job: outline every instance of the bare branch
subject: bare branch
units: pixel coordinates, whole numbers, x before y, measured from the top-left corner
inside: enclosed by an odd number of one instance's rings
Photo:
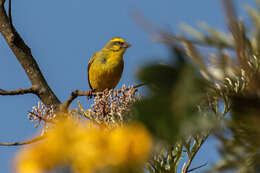
[[[48,85],[40,70],[38,65],[31,53],[30,49],[25,43],[21,37],[13,26],[11,16],[11,4],[9,4],[9,18],[7,15],[4,5],[5,0],[0,0],[0,31],[9,46],[26,73],[32,85],[32,88],[35,88],[37,92],[37,95],[47,107],[51,107],[52,105],[56,108],[61,104],[60,100],[59,100]]]
[[[145,85],[147,84],[145,83],[140,83],[142,84],[138,84],[132,87],[134,88],[135,89],[136,89]]]
[[[207,163],[205,163],[201,165],[193,168],[187,171],[187,172],[191,172],[198,169],[203,167],[207,165]]]
[[[37,142],[45,138],[43,137],[45,136],[39,136],[41,137],[36,137],[30,140],[25,141],[21,142],[0,142],[0,146],[17,146],[29,144]]]
[[[32,94],[37,94],[35,89],[33,88],[20,89],[9,91],[4,90],[0,88],[0,95],[17,95]]]

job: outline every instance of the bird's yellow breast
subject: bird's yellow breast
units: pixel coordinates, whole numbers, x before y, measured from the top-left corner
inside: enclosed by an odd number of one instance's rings
[[[118,83],[121,77],[123,70],[124,64],[123,59],[123,55],[122,53],[112,52],[105,52],[107,53],[102,52],[98,52],[95,56],[93,61],[90,67],[89,68],[89,82],[92,88],[96,90],[97,91],[102,91],[106,89],[106,88],[110,89],[114,89]]]

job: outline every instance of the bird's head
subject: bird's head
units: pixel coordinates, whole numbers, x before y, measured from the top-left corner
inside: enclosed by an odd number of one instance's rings
[[[119,37],[115,37],[111,39],[105,46],[105,48],[114,51],[112,52],[124,53],[127,48],[131,46],[132,45],[128,43],[123,39]]]

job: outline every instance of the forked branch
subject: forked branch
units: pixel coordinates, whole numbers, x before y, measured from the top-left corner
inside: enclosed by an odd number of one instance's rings
[[[56,109],[60,104],[61,103],[48,85],[43,75],[42,74],[36,61],[32,55],[30,49],[25,43],[16,30],[12,23],[11,10],[11,4],[9,4],[9,18],[7,15],[4,5],[5,0],[0,0],[0,31],[7,43],[10,48],[23,68],[30,81],[32,85],[33,90],[30,91],[32,91],[37,94],[37,95],[47,107],[51,107],[53,105]],[[18,94],[19,93],[29,93],[27,92],[31,90],[26,89],[27,90],[19,90]],[[18,92],[12,92],[9,94],[16,95],[14,94]],[[9,93],[7,92],[3,92],[3,90],[2,89],[2,93]]]

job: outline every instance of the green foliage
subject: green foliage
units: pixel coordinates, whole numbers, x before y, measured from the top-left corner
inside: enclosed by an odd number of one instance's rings
[[[205,81],[200,77],[198,73],[192,65],[184,60],[185,57],[178,57],[177,63],[169,65],[155,64],[149,65],[143,68],[139,75],[140,80],[146,83],[150,89],[150,97],[143,99],[136,104],[136,107],[138,119],[145,123],[154,134],[161,139],[165,139],[171,142],[176,139],[182,122],[199,116],[197,106],[202,99],[202,95],[206,90],[205,86]]]
[[[147,167],[150,173],[178,172],[177,171],[180,167],[180,160],[184,159],[185,155],[187,161],[183,166],[183,172],[187,172],[190,171],[190,165],[196,154],[209,135],[209,131],[213,126],[212,111],[204,108],[208,108],[204,106],[208,105],[206,93],[210,92],[209,83],[200,75],[198,71],[185,55],[184,50],[174,44],[170,49],[175,59],[171,64],[153,64],[145,66],[139,73],[139,78],[141,81],[146,83],[149,89],[149,96],[138,101],[135,105],[137,119],[145,124],[156,138],[160,140],[165,141],[168,145],[160,145],[159,153],[155,152],[153,159],[151,159]]]
[[[260,118],[260,74],[259,70],[260,62],[260,51],[259,47],[260,39],[260,1],[257,0],[258,10],[246,6],[246,8],[254,26],[245,26],[243,21],[237,19],[233,5],[231,0],[222,1],[224,6],[228,28],[230,29],[230,33],[226,34],[211,27],[204,23],[199,24],[204,31],[204,33],[184,24],[183,27],[193,38],[179,37],[166,32],[162,32],[160,41],[170,48],[178,61],[169,65],[155,64],[149,65],[143,68],[139,75],[140,80],[146,82],[149,88],[150,95],[137,103],[135,106],[137,111],[137,118],[145,124],[157,138],[168,142],[159,152],[155,151],[153,159],[149,162],[148,167],[149,172],[157,173],[170,172],[177,172],[177,167],[183,167],[182,173],[185,173],[194,170],[189,168],[191,163],[201,146],[207,139],[210,134],[214,135],[220,142],[219,152],[222,159],[213,166],[210,172],[224,172],[228,171],[241,173],[248,172],[260,172],[260,132],[259,128]],[[215,48],[213,55],[205,57],[205,52],[199,51],[198,46],[207,46]],[[185,165],[180,165],[180,159],[186,160]],[[177,42],[184,42],[184,48]],[[186,54],[192,61],[187,61]],[[185,48],[186,56],[183,50]]]

